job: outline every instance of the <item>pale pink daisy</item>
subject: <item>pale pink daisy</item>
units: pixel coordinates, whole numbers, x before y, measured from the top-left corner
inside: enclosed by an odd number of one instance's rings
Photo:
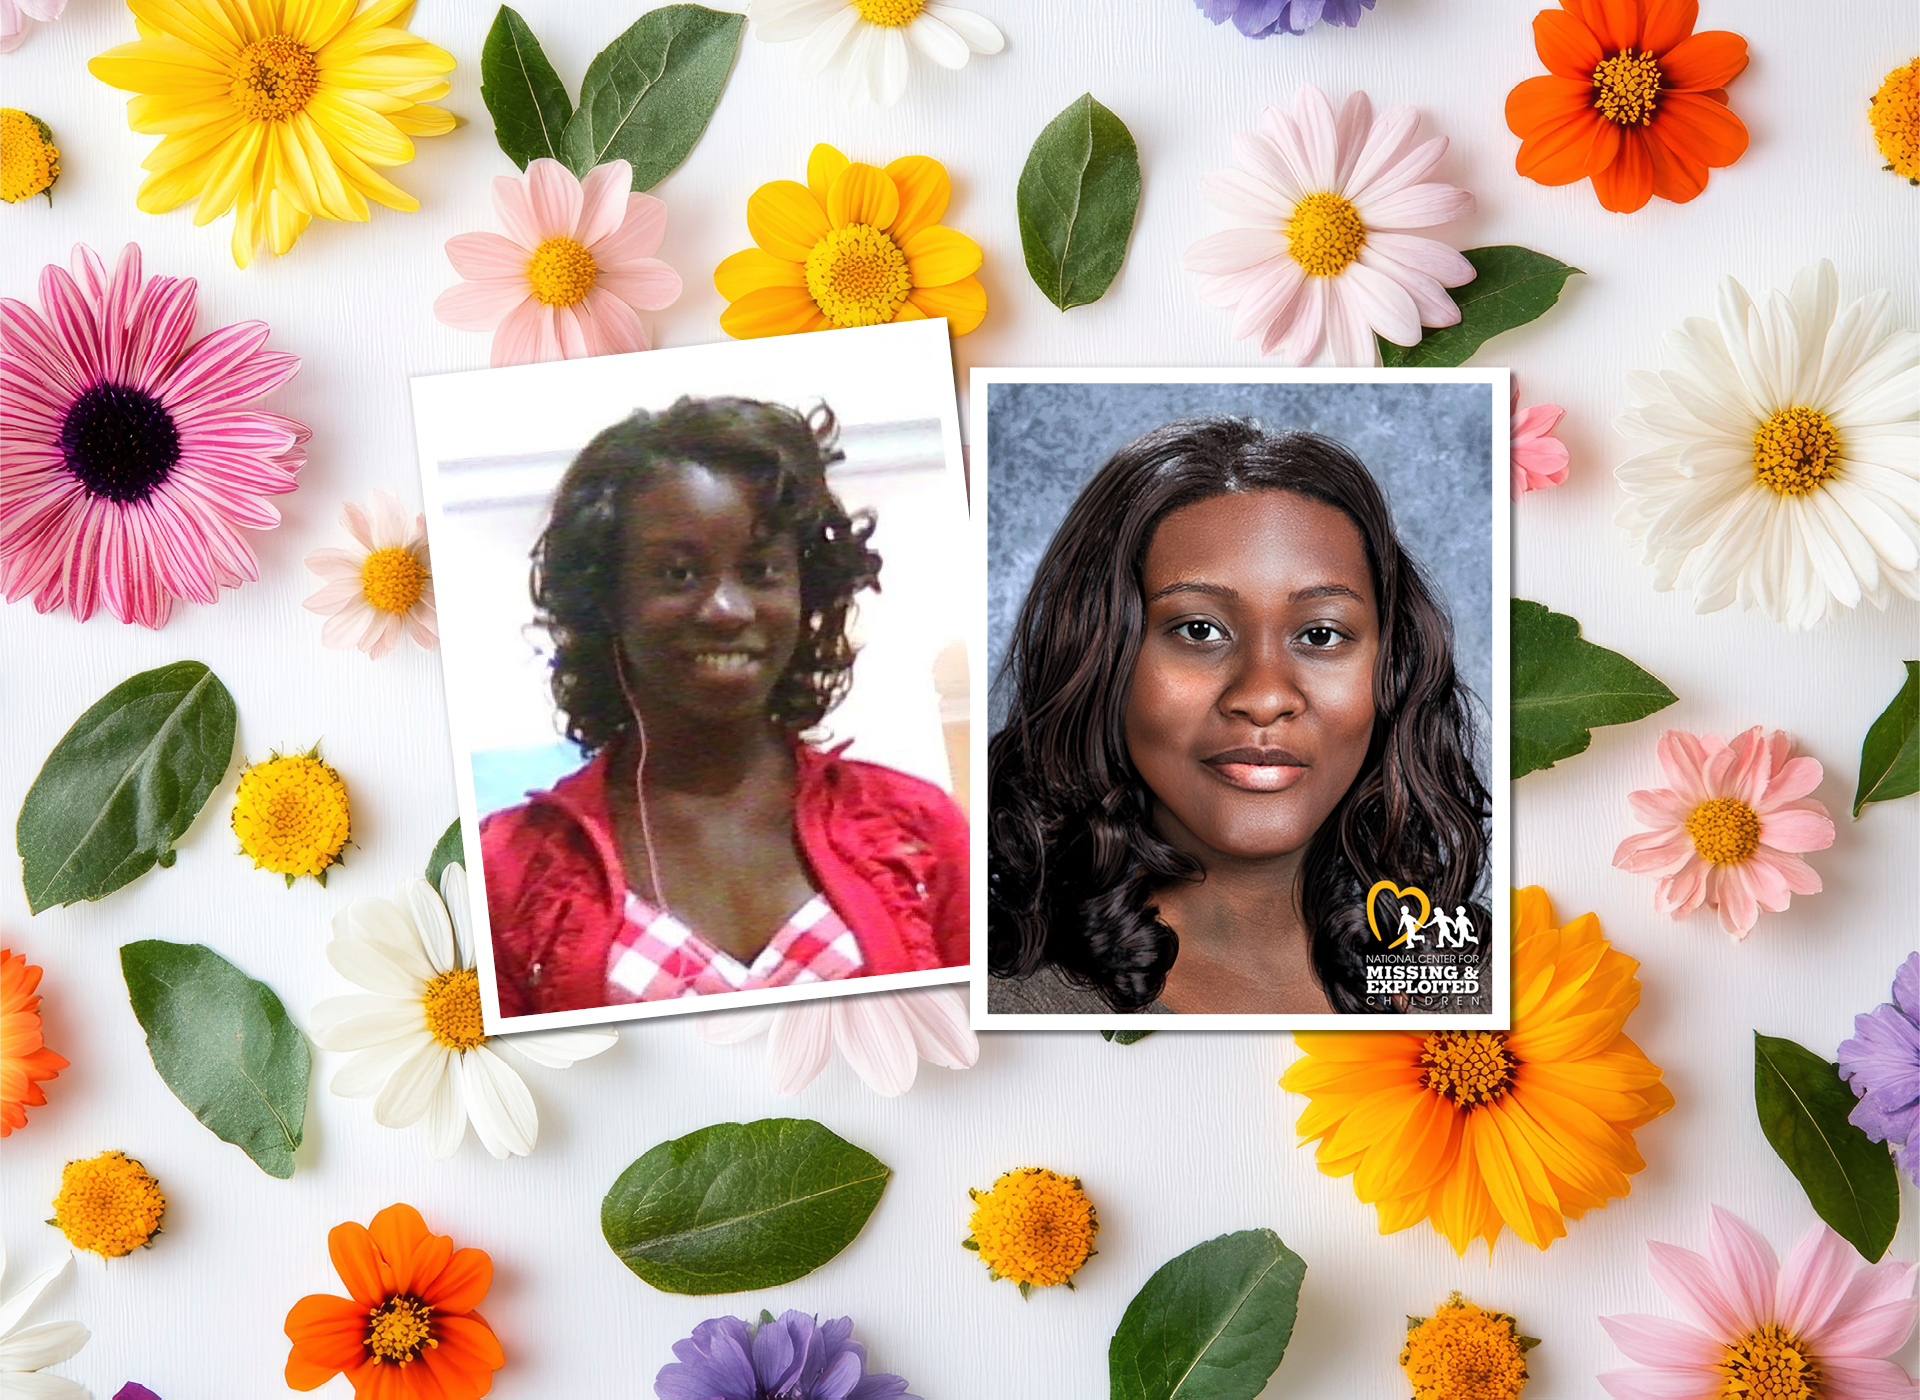
[[[290,380],[300,365],[294,355],[264,349],[270,328],[256,320],[229,325],[187,344],[194,323],[196,282],[190,278],[143,279],[139,246],[127,244],[111,277],[93,250],[77,244],[68,270],[48,265],[39,278],[43,313],[15,299],[0,299],[0,499],[0,573],[9,602],[29,594],[42,613],[66,606],[82,621],[103,605],[119,620],[157,628],[167,621],[174,597],[213,604],[221,591],[258,578],[255,557],[237,528],[273,529],[281,515],[264,497],[294,490],[309,429],[289,418],[243,406]]]
[[[788,1003],[775,1008],[715,1013],[698,1018],[700,1038],[714,1044],[736,1044],[764,1034],[768,1036],[771,1087],[783,1096],[799,1093],[822,1071],[835,1046],[869,1087],[882,1096],[895,1097],[912,1088],[920,1059],[952,1069],[971,1068],[978,1056],[978,1040],[969,1026],[967,999],[961,989],[946,986],[907,991],[827,998]]]
[[[424,515],[415,514],[410,521],[396,496],[375,488],[369,508],[347,501],[339,520],[354,538],[353,548],[325,548],[308,553],[304,564],[326,584],[302,603],[305,609],[327,617],[322,633],[322,644],[332,648],[356,646],[376,660],[395,649],[403,632],[424,649],[437,648],[437,617]]]
[[[494,208],[505,235],[477,231],[449,239],[445,250],[464,281],[440,294],[433,308],[438,319],[458,329],[494,332],[491,361],[494,367],[649,350],[652,342],[637,312],[665,308],[681,295],[681,277],[654,255],[665,236],[666,206],[653,196],[631,191],[630,163],[619,159],[597,166],[581,180],[558,161],[540,157],[529,164],[524,180],[502,176],[493,183]]]
[[[1519,386],[1514,376],[1511,399],[1511,479],[1512,499],[1517,502],[1525,492],[1545,489],[1562,484],[1570,473],[1568,448],[1551,434],[1566,411],[1558,405],[1546,404],[1534,405],[1523,411],[1519,409]]]
[[[1708,1255],[1649,1240],[1649,1271],[1655,1283],[1689,1320],[1630,1314],[1599,1319],[1615,1345],[1640,1367],[1602,1373],[1596,1379],[1615,1400],[1719,1400],[1722,1396],[1799,1397],[1803,1400],[1911,1400],[1914,1381],[1887,1357],[1902,1346],[1916,1319],[1915,1264],[1896,1261],[1864,1266],[1855,1250],[1824,1224],[1804,1235],[1782,1268],[1767,1240],[1732,1212],[1712,1208]]]
[[[1791,757],[1787,733],[1756,726],[1728,741],[1672,729],[1662,734],[1656,750],[1671,787],[1633,791],[1628,798],[1636,819],[1656,829],[1629,836],[1617,848],[1612,864],[1629,872],[1659,875],[1655,906],[1678,921],[1704,905],[1717,910],[1722,928],[1737,940],[1750,933],[1762,908],[1777,913],[1789,907],[1791,895],[1819,893],[1822,880],[1800,855],[1832,846],[1836,830],[1824,805],[1808,796],[1822,781],[1823,767],[1810,756]]]
[[[1461,314],[1445,289],[1472,281],[1476,270],[1459,252],[1444,243],[1408,232],[1447,222],[1474,210],[1473,195],[1448,184],[1425,181],[1448,147],[1445,137],[1416,142],[1417,114],[1411,106],[1394,107],[1375,118],[1365,93],[1351,94],[1337,115],[1324,92],[1307,85],[1296,96],[1292,114],[1272,105],[1263,112],[1258,133],[1235,133],[1232,143],[1237,170],[1207,175],[1202,188],[1215,206],[1253,222],[1199,239],[1184,255],[1185,269],[1202,275],[1198,293],[1211,305],[1239,308],[1232,332],[1236,339],[1258,334],[1261,352],[1295,364],[1379,365],[1376,335],[1403,347],[1418,343],[1425,328],[1456,325]]]
[[[64,10],[67,0],[0,0],[0,53],[12,52],[22,44],[35,22],[48,23],[58,18]]]

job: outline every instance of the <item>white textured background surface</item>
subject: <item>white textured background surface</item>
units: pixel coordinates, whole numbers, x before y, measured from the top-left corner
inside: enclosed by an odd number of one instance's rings
[[[1643,961],[1644,1001],[1629,1030],[1665,1070],[1680,1106],[1639,1135],[1648,1163],[1629,1198],[1579,1223],[1544,1255],[1512,1240],[1461,1261],[1425,1226],[1383,1240],[1345,1182],[1322,1178],[1290,1133],[1297,1107],[1272,1085],[1293,1052],[1284,1036],[1166,1034],[1124,1050],[1088,1034],[987,1036],[974,1072],[930,1070],[908,1098],[880,1101],[837,1063],[797,1101],[765,1090],[760,1048],[706,1048],[686,1023],[632,1029],[614,1051],[565,1074],[529,1070],[544,1134],[533,1159],[496,1164],[472,1142],[448,1165],[323,1088],[336,1063],[321,1055],[297,1175],[278,1183],[198,1127],[154,1075],[119,979],[116,945],[141,937],[205,941],[277,989],[295,1014],[347,988],[320,956],[327,915],[417,869],[454,809],[437,658],[409,650],[379,664],[320,648],[301,556],[336,539],[339,503],[381,485],[418,500],[406,376],[485,365],[487,342],[433,321],[431,296],[454,280],[440,243],[490,222],[487,179],[506,171],[477,91],[488,4],[427,1],[414,27],[460,60],[449,105],[469,122],[398,173],[424,211],[311,229],[289,257],[236,272],[220,225],[137,213],[138,162],[154,141],[125,130],[123,98],[84,73],[85,58],[135,35],[128,13],[106,0],[72,0],[67,17],[0,62],[0,98],[50,122],[65,156],[57,199],[4,210],[4,293],[29,297],[38,267],[83,238],[108,254],[138,238],[151,271],[199,277],[202,328],[259,316],[305,367],[271,405],[313,425],[310,461],[279,530],[256,538],[263,579],[210,609],[182,606],[163,633],[0,607],[6,697],[0,811],[14,813],[42,757],[81,710],[127,674],[185,657],[210,662],[238,700],[244,754],[322,739],[354,790],[357,848],[329,888],[285,889],[232,854],[229,779],[184,841],[178,863],[99,903],[29,917],[10,856],[0,899],[5,939],[46,969],[48,1039],[75,1063],[0,1153],[0,1227],[19,1281],[60,1243],[42,1221],[63,1160],[117,1146],[147,1161],[172,1202],[156,1248],[110,1265],[85,1257],[35,1316],[81,1318],[95,1339],[64,1371],[103,1397],[136,1378],[171,1400],[282,1395],[284,1312],[303,1293],[336,1289],[323,1242],[329,1226],[406,1199],[438,1230],[491,1251],[498,1274],[485,1308],[511,1359],[500,1397],[645,1396],[672,1343],[710,1313],[792,1307],[853,1315],[874,1359],[930,1398],[1103,1396],[1106,1340],[1131,1294],[1161,1261],[1218,1231],[1271,1225],[1310,1262],[1299,1328],[1270,1396],[1398,1397],[1401,1323],[1458,1287],[1540,1336],[1530,1397],[1599,1396],[1593,1373],[1621,1363],[1594,1315],[1666,1309],[1644,1274],[1644,1238],[1702,1246],[1709,1202],[1739,1210],[1785,1250],[1815,1218],[1754,1123],[1749,1033],[1786,1034],[1829,1056],[1911,946],[1920,803],[1910,799],[1846,821],[1862,733],[1893,693],[1920,626],[1912,603],[1796,638],[1753,616],[1694,617],[1677,597],[1656,594],[1613,526],[1622,375],[1652,361],[1664,329],[1706,309],[1722,272],[1766,289],[1822,255],[1836,260],[1844,296],[1889,286],[1904,325],[1920,323],[1912,250],[1920,192],[1878,169],[1864,107],[1881,76],[1920,46],[1908,0],[1828,6],[1707,0],[1702,26],[1741,30],[1755,57],[1731,92],[1754,146],[1693,204],[1606,215],[1584,185],[1549,191],[1514,176],[1504,93],[1534,71],[1527,0],[1387,0],[1357,28],[1255,43],[1203,23],[1184,0],[972,0],[1008,32],[1009,50],[955,75],[921,73],[898,109],[852,114],[792,74],[793,52],[748,39],[713,125],[687,165],[656,190],[672,210],[664,256],[686,276],[688,295],[652,321],[663,345],[719,339],[711,266],[745,243],[744,199],[763,180],[799,177],[815,139],[870,160],[926,151],[954,172],[952,223],[983,243],[992,314],[955,352],[971,364],[1252,364],[1177,266],[1180,250],[1213,226],[1197,177],[1228,162],[1228,135],[1304,82],[1415,105],[1454,144],[1439,173],[1479,195],[1479,214],[1444,231],[1458,245],[1523,242],[1585,268],[1556,311],[1481,355],[1517,367],[1527,400],[1565,404],[1572,481],[1518,507],[1516,590],[1581,617],[1593,639],[1628,652],[1684,698],[1653,721],[1598,733],[1591,751],[1517,787],[1515,869],[1571,914],[1595,908],[1618,945]],[[628,1274],[598,1239],[598,1200],[620,1169],[652,1144],[717,1120],[812,1115],[891,1163],[897,1175],[862,1238],[818,1273],[772,1293],[702,1301],[659,1295]],[[1841,820],[1838,844],[1813,860],[1828,886],[1734,947],[1702,916],[1676,927],[1651,915],[1651,883],[1608,867],[1662,723],[1728,732],[1756,722],[1787,727],[1829,773],[1818,794]],[[1128,122],[1142,150],[1146,191],[1128,263],[1104,302],[1060,316],[1024,278],[1012,197],[1019,165],[1043,122],[1088,88]],[[1084,1176],[1104,1225],[1081,1288],[1021,1299],[960,1250],[969,1186],[1030,1161]],[[638,10],[526,0],[520,5],[568,84]],[[1911,1188],[1898,1256],[1916,1256]]]

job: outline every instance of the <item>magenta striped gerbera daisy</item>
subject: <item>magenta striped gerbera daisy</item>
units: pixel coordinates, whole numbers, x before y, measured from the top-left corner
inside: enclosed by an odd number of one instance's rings
[[[41,271],[40,310],[0,297],[0,526],[0,578],[9,602],[30,594],[41,613],[65,605],[82,621],[102,605],[120,620],[158,628],[167,621],[174,597],[212,604],[220,589],[258,578],[254,555],[237,528],[272,529],[281,517],[265,497],[293,490],[309,431],[298,421],[243,406],[287,381],[299,368],[296,356],[263,348],[270,329],[257,320],[224,327],[189,345],[197,284],[190,278],[143,279],[139,246],[128,243],[112,276],[92,249],[76,244],[70,273],[52,264]]]

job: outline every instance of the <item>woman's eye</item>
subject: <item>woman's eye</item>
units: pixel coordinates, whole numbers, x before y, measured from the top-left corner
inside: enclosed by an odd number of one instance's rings
[[[757,584],[775,584],[784,582],[787,575],[786,567],[778,560],[760,560],[749,564],[745,571],[746,578],[751,582]]]
[[[696,577],[694,567],[683,563],[669,563],[661,566],[659,574],[663,581],[673,586],[684,586],[693,582]]]
[[[1192,620],[1178,625],[1175,629],[1175,634],[1186,640],[1197,643],[1206,643],[1221,640],[1225,635],[1223,630],[1214,622],[1203,620]]]
[[[1301,635],[1302,640],[1312,649],[1324,649],[1332,646],[1345,639],[1343,634],[1329,626],[1320,625],[1307,628]]]

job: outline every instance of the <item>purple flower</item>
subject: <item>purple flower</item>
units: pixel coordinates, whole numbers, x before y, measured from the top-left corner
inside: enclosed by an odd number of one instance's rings
[[[890,1373],[865,1374],[865,1348],[851,1340],[852,1319],[844,1317],[820,1324],[817,1318],[790,1310],[776,1320],[764,1310],[757,1328],[733,1316],[708,1319],[696,1327],[691,1338],[673,1345],[677,1362],[663,1367],[655,1378],[656,1394],[661,1400],[920,1400],[906,1393],[906,1380]]]
[[[1855,1017],[1855,1035],[1838,1046],[1839,1069],[1860,1101],[1848,1117],[1872,1139],[1892,1144],[1897,1165],[1920,1186],[1920,952],[1915,952],[1897,969],[1892,986],[1892,1001]]]
[[[134,1382],[128,1382],[114,1395],[113,1400],[162,1400],[157,1394],[144,1386]]]
[[[1261,38],[1273,33],[1301,34],[1320,22],[1348,27],[1357,26],[1362,11],[1373,9],[1375,0],[1195,0],[1202,13],[1215,24],[1231,19],[1237,28],[1246,36]]]

